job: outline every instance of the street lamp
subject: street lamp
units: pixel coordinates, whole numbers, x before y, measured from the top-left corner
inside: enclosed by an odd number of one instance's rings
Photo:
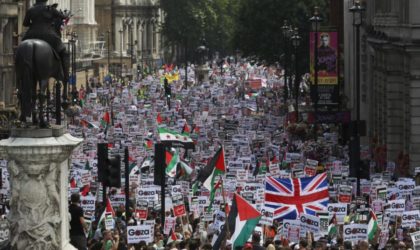
[[[289,82],[288,80],[289,72],[288,68],[290,63],[290,55],[289,51],[290,39],[293,33],[292,32],[291,28],[288,24],[288,20],[284,20],[284,23],[282,27],[283,38],[284,50],[285,53],[284,60],[284,102],[286,103],[289,96],[289,90],[288,86]],[[291,89],[290,88],[290,93],[292,93]]]
[[[312,23],[312,29],[314,32],[314,43],[315,41],[314,48],[314,82],[315,88],[311,89],[312,95],[312,101],[314,102],[315,116],[315,123],[317,122],[318,108],[318,101],[319,97],[318,90],[318,73],[319,69],[318,54],[318,32],[319,26],[318,28],[319,23],[323,20],[320,16],[319,13],[319,8],[316,6],[314,10],[313,16],[308,20]]]
[[[110,72],[111,65],[110,62],[110,35],[111,37],[110,33],[111,34],[110,30],[107,30],[107,56],[108,72],[109,77],[111,73]]]
[[[123,39],[122,35],[123,31],[121,28],[119,31],[120,37],[120,41],[121,39],[120,44],[120,75],[121,81],[123,77],[122,78],[123,70],[123,62],[122,58],[123,44]]]
[[[75,33],[74,31],[69,34],[70,36],[70,40],[69,40],[71,47],[71,61],[72,75],[71,80],[72,78],[71,86],[72,84],[71,90],[72,96],[72,100],[74,99],[73,96],[75,95],[76,89],[77,80],[76,73],[76,38],[78,37],[76,31]]]
[[[298,28],[295,28],[294,31],[293,35],[291,38],[293,48],[294,46],[295,62],[295,95],[296,115],[296,122],[300,121],[299,120],[299,96],[300,78],[298,72],[298,50],[302,38],[300,36],[298,32]]]
[[[353,6],[349,10],[353,15],[353,25],[355,29],[356,33],[356,77],[355,75],[356,81],[356,121],[355,128],[352,132],[352,157],[350,157],[352,165],[353,173],[356,169],[357,185],[357,195],[360,195],[360,27],[362,23],[362,14],[366,9],[361,5],[359,0],[355,0]]]

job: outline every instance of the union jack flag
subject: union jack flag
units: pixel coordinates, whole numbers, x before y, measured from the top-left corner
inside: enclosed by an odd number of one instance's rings
[[[329,199],[328,186],[328,182],[326,172],[309,178],[293,178],[281,179],[270,177],[266,177],[265,190],[265,205],[275,209],[274,214],[274,219],[296,219],[301,214],[306,214],[315,215],[316,211],[319,211],[327,209]]]

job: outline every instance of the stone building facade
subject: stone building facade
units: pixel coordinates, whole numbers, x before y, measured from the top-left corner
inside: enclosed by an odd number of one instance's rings
[[[137,65],[141,65],[146,64],[158,67],[161,62],[163,55],[162,36],[160,30],[164,17],[158,0],[96,0],[96,19],[98,23],[98,34],[104,34],[105,41],[110,41],[109,47],[112,51],[112,56],[111,63],[116,64],[123,64],[123,70],[128,73]],[[109,39],[107,35],[111,36]]]
[[[21,24],[23,21],[25,6],[23,2],[19,2],[12,0],[0,0],[0,104],[1,102],[0,108],[4,105],[8,106],[11,105],[16,104],[16,99],[13,94],[16,88],[14,65],[14,50],[18,43],[19,35],[22,31]]]
[[[386,152],[387,161],[396,161],[399,155],[408,155],[411,171],[415,167],[420,166],[420,14],[420,0],[370,0],[365,2],[366,14],[362,35],[361,48],[361,95],[362,119],[367,120],[369,139],[377,145],[382,145]]]

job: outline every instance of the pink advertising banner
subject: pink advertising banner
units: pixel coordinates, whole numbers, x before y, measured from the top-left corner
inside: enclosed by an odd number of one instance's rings
[[[337,58],[338,50],[338,39],[337,32],[319,32],[317,37],[318,41],[318,85],[338,85],[338,62]],[[315,33],[311,31],[310,38],[310,64],[311,82],[314,83],[314,75],[315,69],[314,65],[315,61]]]

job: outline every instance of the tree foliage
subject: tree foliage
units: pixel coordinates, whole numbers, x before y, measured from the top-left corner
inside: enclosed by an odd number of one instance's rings
[[[245,0],[240,2],[241,4],[239,8],[238,17],[235,23],[234,43],[244,54],[249,56],[254,55],[269,62],[274,62],[279,60],[281,54],[285,53],[285,46],[281,28],[286,19],[293,25],[299,29],[299,33],[302,38],[301,45],[299,51],[302,62],[307,67],[307,58],[302,58],[308,55],[309,39],[308,40],[311,25],[309,19],[312,15],[314,6],[319,6],[321,10],[325,11],[320,11],[324,18],[327,16],[325,12],[327,10],[327,0]]]
[[[300,52],[305,59],[302,64],[307,64],[310,24],[308,19],[312,16],[313,6],[319,6],[322,14],[326,17],[327,0],[161,0],[161,6],[165,13],[165,20],[163,31],[167,45],[178,45],[188,48],[190,56],[198,45],[203,36],[206,40],[210,52],[218,51],[225,55],[232,55],[237,48],[246,56],[254,55],[269,62],[274,62],[279,60],[280,55],[284,53],[284,48],[282,32],[283,21],[287,19],[291,23],[299,28],[302,39]]]
[[[238,7],[237,0],[161,0],[161,6],[165,14],[165,22],[163,26],[163,32],[168,46],[175,45],[183,47],[187,46],[190,53],[193,52],[194,48],[199,45],[201,38],[205,38],[208,48],[212,51],[218,51],[224,54],[231,51],[231,47],[233,35],[233,30],[235,26],[236,14]]]

